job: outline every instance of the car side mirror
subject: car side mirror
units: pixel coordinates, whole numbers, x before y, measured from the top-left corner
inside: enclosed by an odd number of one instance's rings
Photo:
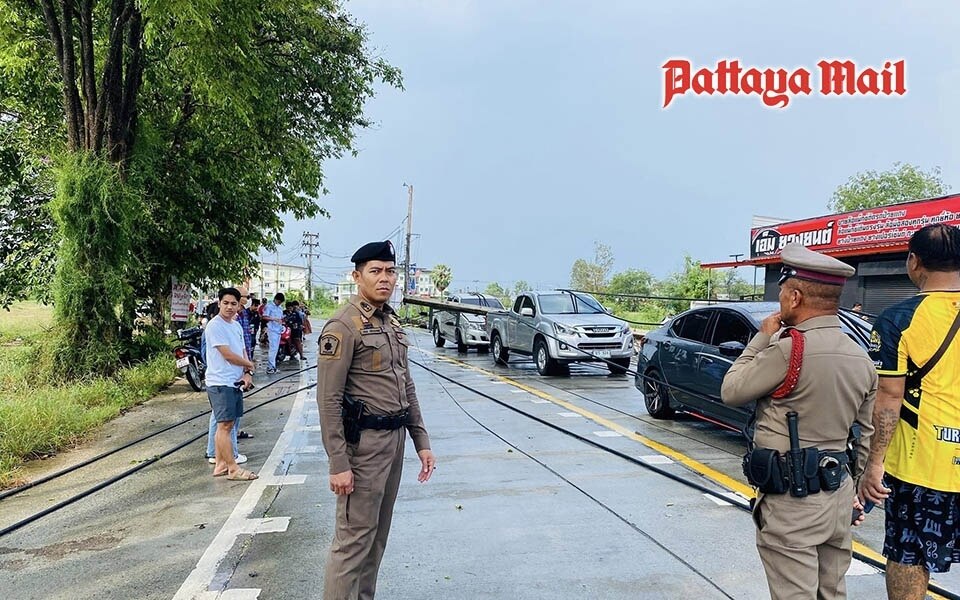
[[[745,348],[745,345],[737,341],[728,341],[719,345],[719,351],[723,356],[732,357],[739,357]]]
[[[520,315],[526,317],[532,317],[534,316],[534,312],[532,308],[528,307],[523,307],[520,311]]]

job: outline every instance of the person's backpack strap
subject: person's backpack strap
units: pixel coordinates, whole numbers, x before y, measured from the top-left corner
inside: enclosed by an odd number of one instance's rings
[[[960,310],[956,317],[943,342],[933,356],[916,372],[915,376],[917,380],[921,380],[937,364],[951,344],[957,333],[960,328]]]

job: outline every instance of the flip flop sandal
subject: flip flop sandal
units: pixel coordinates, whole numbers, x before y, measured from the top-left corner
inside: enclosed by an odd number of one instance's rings
[[[232,474],[227,474],[226,479],[233,481],[251,481],[257,479],[258,475],[248,470],[240,469]]]
[[[224,471],[217,473],[213,473],[213,477],[222,477],[228,475],[228,471]]]
[[[242,430],[238,433],[238,439],[250,439],[254,438],[254,436]]]

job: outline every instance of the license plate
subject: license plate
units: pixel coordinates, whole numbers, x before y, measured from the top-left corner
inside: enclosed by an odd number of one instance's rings
[[[189,357],[185,357],[183,358],[177,359],[176,364],[177,368],[181,369],[185,369],[189,364]]]
[[[593,352],[594,355],[601,358],[608,358],[612,355],[610,350],[597,350]]]

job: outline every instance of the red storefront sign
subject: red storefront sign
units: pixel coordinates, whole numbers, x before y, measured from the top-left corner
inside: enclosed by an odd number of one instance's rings
[[[798,242],[813,250],[835,255],[864,254],[868,251],[889,252],[905,251],[910,237],[915,231],[929,224],[942,223],[960,227],[960,194],[936,199],[911,202],[864,210],[838,214],[751,229],[751,260],[757,262],[773,262],[787,243]]]

